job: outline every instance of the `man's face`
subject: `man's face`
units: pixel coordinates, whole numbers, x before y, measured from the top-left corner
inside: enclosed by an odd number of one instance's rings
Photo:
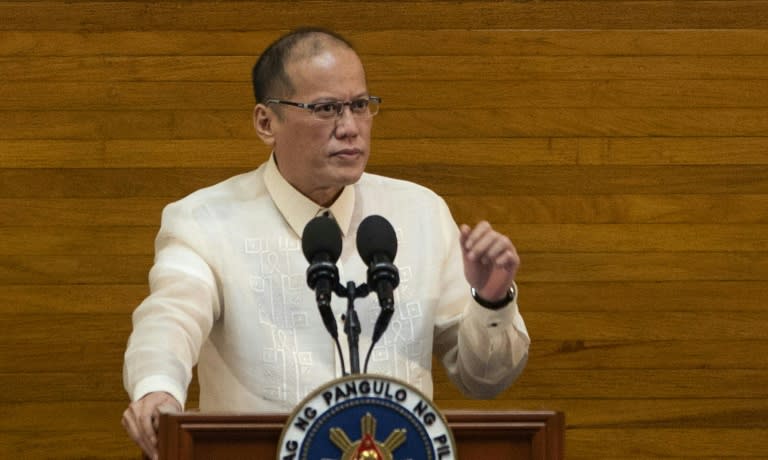
[[[335,198],[344,186],[355,183],[362,174],[368,160],[372,119],[356,118],[346,106],[340,119],[322,120],[316,119],[309,111],[285,105],[271,105],[269,110],[280,110],[282,117],[272,116],[273,145],[279,169],[284,177],[297,189],[317,203],[327,205]],[[296,91],[289,97],[276,95],[296,102],[313,103],[332,101],[348,101],[368,95],[364,70],[361,62],[355,52],[345,47],[330,45],[317,55],[289,62],[285,67]]]

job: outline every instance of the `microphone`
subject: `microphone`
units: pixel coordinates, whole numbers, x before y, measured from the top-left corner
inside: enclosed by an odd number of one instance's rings
[[[332,294],[338,282],[339,276],[336,262],[341,254],[342,246],[341,231],[334,220],[325,216],[314,217],[305,227],[302,236],[302,250],[306,259],[310,264],[306,273],[308,286],[315,291],[317,304],[325,327],[334,339],[338,338],[337,325],[331,307]]]
[[[399,283],[399,273],[393,262],[397,252],[397,238],[393,227],[384,217],[377,215],[370,215],[363,220],[359,226],[356,239],[358,252],[363,261],[368,265],[367,282],[370,288],[376,292],[382,310],[374,326],[373,343],[377,342],[386,329],[394,312],[394,301],[393,292]]]

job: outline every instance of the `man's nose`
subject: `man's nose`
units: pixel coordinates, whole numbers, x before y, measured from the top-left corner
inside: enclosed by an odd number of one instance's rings
[[[341,114],[336,120],[336,128],[335,132],[337,137],[343,137],[357,135],[358,131],[358,118],[353,115],[351,109],[348,105],[344,105]]]

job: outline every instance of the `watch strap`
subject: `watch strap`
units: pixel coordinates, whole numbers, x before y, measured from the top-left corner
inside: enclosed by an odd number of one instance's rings
[[[471,294],[473,298],[477,303],[485,308],[493,310],[497,310],[505,307],[515,300],[516,292],[514,286],[511,286],[507,292],[507,296],[501,300],[495,301],[490,301],[480,297],[474,287],[471,288]]]

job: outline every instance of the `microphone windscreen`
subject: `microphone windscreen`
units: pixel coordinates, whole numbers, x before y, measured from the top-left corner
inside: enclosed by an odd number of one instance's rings
[[[342,241],[341,232],[335,220],[325,216],[319,216],[312,219],[305,227],[302,236],[302,250],[307,260],[312,263],[316,255],[326,252],[334,264],[338,259],[342,250]]]
[[[390,262],[394,261],[397,250],[397,237],[394,229],[388,220],[379,215],[370,215],[363,220],[358,229],[356,239],[359,255],[366,264],[370,264],[371,260],[376,253],[383,253],[388,257]]]

